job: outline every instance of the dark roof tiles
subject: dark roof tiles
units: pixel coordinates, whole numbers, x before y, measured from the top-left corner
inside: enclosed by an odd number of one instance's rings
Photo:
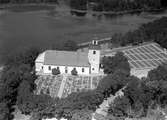
[[[83,52],[78,52],[64,51],[48,50],[47,50],[45,54],[44,63],[46,65],[52,65],[67,66],[85,67],[89,67],[88,54]]]

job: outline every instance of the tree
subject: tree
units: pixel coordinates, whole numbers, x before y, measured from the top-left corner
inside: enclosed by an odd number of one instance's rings
[[[24,114],[26,114],[26,115],[31,113],[33,109],[33,106],[36,106],[31,102],[32,100],[33,95],[31,91],[31,87],[28,81],[23,81],[20,85],[18,91],[17,101],[17,105],[20,111]]]
[[[114,95],[117,91],[125,86],[130,80],[128,76],[123,72],[120,70],[121,71],[117,71],[112,74],[110,74],[108,75],[99,82],[97,89],[99,91],[104,95],[104,98],[108,98],[112,93]]]
[[[102,64],[104,68],[104,73],[107,74],[111,74],[118,70],[122,70],[120,71],[127,73],[125,74],[130,75],[130,67],[128,61],[128,59],[124,56],[122,52],[119,52],[114,55],[116,56],[110,57],[104,57],[102,60]]]
[[[7,104],[8,103],[2,102],[0,104],[0,120],[8,120],[8,117],[10,114]]]
[[[12,112],[16,109],[12,106],[16,105],[18,92],[19,92],[18,89],[20,85],[23,81],[26,81],[28,83],[23,87],[30,87],[30,90],[33,91],[35,87],[34,82],[34,81],[36,78],[36,76],[33,68],[35,59],[37,57],[38,51],[35,49],[29,49],[29,50],[19,53],[15,54],[17,53],[11,55],[7,57],[4,68],[2,72],[0,83],[1,84],[0,89],[4,92],[0,94],[0,103],[3,103],[4,100],[7,105],[3,105],[7,108],[3,108],[4,111],[9,110],[8,115],[8,119],[13,119],[13,117]],[[27,94],[26,91],[25,94]]]
[[[87,8],[87,0],[70,0],[70,7],[73,9],[86,10]]]
[[[52,70],[52,74],[55,75],[61,74],[60,73],[59,67],[56,68],[53,68]]]
[[[21,60],[22,58],[22,63],[26,64],[30,64],[31,68],[33,68],[35,64],[35,61],[37,57],[41,52],[41,50],[37,48],[33,47],[26,49],[25,52],[21,53],[23,54]]]
[[[78,74],[77,70],[75,69],[77,68],[73,68],[73,70],[71,72],[72,75],[77,76]]]
[[[111,114],[116,117],[128,117],[128,113],[131,105],[130,104],[129,99],[124,96],[123,97],[119,97],[115,99],[113,104],[111,104],[109,110],[109,114]]]
[[[124,95],[129,99],[129,102],[131,106],[131,109],[133,112],[134,113],[130,115],[133,117],[139,116],[137,117],[145,116],[147,113],[148,108],[152,103],[152,94],[149,88],[148,86],[147,88],[145,81],[141,81],[139,78],[131,76],[133,77],[129,78],[131,79],[124,91]]]
[[[77,114],[77,118],[79,114],[80,117],[80,113],[77,113],[85,110],[91,111],[95,111],[98,106],[102,103],[103,99],[103,95],[97,91],[93,90],[88,90],[90,91],[83,92],[73,93],[71,94],[67,97],[62,99],[56,104],[55,109],[55,114],[60,118],[65,117],[63,118],[71,119],[72,117],[74,118]]]
[[[41,50],[31,47],[33,48],[29,48],[25,49],[22,51],[17,52],[9,54],[8,57],[7,55],[5,59],[4,57],[5,61],[5,67],[18,66],[22,64],[31,65],[29,66],[33,69],[34,64],[35,66],[35,60],[41,51]]]
[[[113,35],[111,41],[111,43],[115,44],[113,45],[115,46],[119,46],[120,45],[123,38],[123,35],[121,33],[117,33]]]
[[[155,101],[158,105],[162,105],[161,106],[166,104],[166,101],[163,99],[167,97],[166,91],[167,89],[167,69],[166,65],[161,65],[157,68],[152,70],[148,73],[148,77],[146,83],[146,84],[149,88],[151,91],[153,95],[153,100],[155,100]]]
[[[92,115],[91,115],[93,112],[89,110],[85,109],[81,109],[83,110],[77,110],[73,115],[71,120],[91,120],[92,119]]]
[[[59,99],[54,99],[47,95],[34,95],[32,90],[31,92],[31,87],[29,83],[27,82],[29,81],[23,81],[20,85],[18,93],[17,101],[17,105],[19,109],[22,113],[28,115],[26,114],[30,115],[30,114],[34,116],[32,117],[36,117],[40,118],[45,117],[49,117],[54,116],[54,113],[52,111],[52,107],[54,107],[56,103],[58,100]]]

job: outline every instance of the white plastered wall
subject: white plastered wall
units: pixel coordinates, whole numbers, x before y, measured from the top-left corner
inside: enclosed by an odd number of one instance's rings
[[[67,73],[70,74],[72,73],[70,72],[74,69],[72,68],[76,68],[76,69],[78,73],[78,74],[85,75],[89,75],[89,69],[91,68],[87,67],[75,67],[67,66]],[[60,72],[61,74],[65,73],[66,66],[65,68],[65,66],[61,66],[48,65],[44,65],[44,73],[47,74],[52,74],[52,69],[55,68],[59,67]],[[82,68],[84,68],[84,72],[82,72]],[[51,67],[51,70],[49,70],[49,66]]]
[[[38,72],[42,70],[42,67],[44,62],[45,52],[44,52],[40,54],[39,55],[36,59],[35,62],[35,71]]]

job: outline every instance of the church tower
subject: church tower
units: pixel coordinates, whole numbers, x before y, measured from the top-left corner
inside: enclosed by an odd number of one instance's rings
[[[99,68],[100,64],[100,46],[98,45],[98,41],[97,40],[93,40],[89,47],[88,56],[89,62],[91,66],[90,71],[90,73],[99,73],[100,67]]]

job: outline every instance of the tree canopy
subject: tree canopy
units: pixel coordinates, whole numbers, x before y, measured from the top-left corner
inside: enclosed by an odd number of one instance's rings
[[[2,91],[0,95],[0,104],[3,105],[2,108],[3,111],[1,115],[3,115],[0,117],[4,117],[4,119],[12,119],[13,117],[12,113],[14,110],[13,106],[16,105],[18,93],[22,91],[19,91],[19,87],[22,83],[23,81],[26,82],[26,85],[24,85],[25,88],[29,87],[31,91],[35,88],[34,81],[36,78],[36,76],[33,68],[34,66],[34,62],[39,52],[40,51],[35,48],[30,48],[32,49],[28,49],[20,53],[14,54],[12,54],[7,57],[6,58],[6,62],[4,68],[2,72],[0,83],[1,84],[0,89]],[[24,92],[26,92],[23,89],[22,89]],[[27,93],[23,93],[25,94]],[[7,118],[6,117],[7,115]]]
[[[102,64],[104,69],[104,73],[106,74],[110,74],[116,72],[114,71],[122,70],[120,71],[127,73],[125,74],[130,75],[130,67],[127,59],[122,52],[119,52],[114,55],[116,56],[110,57],[104,57],[102,60]]]
[[[70,94],[68,97],[62,99],[56,104],[55,109],[56,115],[61,118],[62,117],[66,117],[64,118],[71,119],[73,116],[73,120],[75,118],[76,120],[76,114],[77,116],[81,113],[78,112],[84,112],[84,115],[86,111],[95,111],[97,107],[101,104],[103,100],[103,95],[98,92],[94,90],[90,90],[90,91],[75,93]]]
[[[123,46],[129,45],[134,44],[132,45],[137,45],[143,42],[155,41],[156,42],[162,46],[162,47],[167,48],[167,17],[163,17],[161,18],[148,23],[142,25],[136,30],[127,32],[125,35],[121,34],[117,34],[113,35],[113,39],[110,41],[114,44],[120,45]]]
[[[55,75],[56,75],[60,74],[60,70],[57,66],[57,68],[53,68],[52,70],[52,74]]]
[[[148,73],[148,77],[145,79],[140,79],[132,76],[128,78],[130,79],[124,91],[124,96],[120,98],[117,98],[114,102],[110,107],[109,113],[114,114],[114,116],[120,116],[135,117],[139,117],[146,116],[148,112],[149,109],[156,109],[158,105],[159,106],[163,108],[166,107],[167,103],[166,101],[167,97],[166,91],[167,89],[167,79],[166,74],[167,70],[166,65],[162,65],[152,70]]]
[[[167,4],[164,0],[141,0],[143,1],[135,0],[70,0],[70,6],[75,9],[83,10],[87,9],[87,5],[90,6],[91,6],[92,10],[97,11],[117,11],[132,10],[136,10],[141,9],[145,10],[154,9],[158,9],[166,6]]]

